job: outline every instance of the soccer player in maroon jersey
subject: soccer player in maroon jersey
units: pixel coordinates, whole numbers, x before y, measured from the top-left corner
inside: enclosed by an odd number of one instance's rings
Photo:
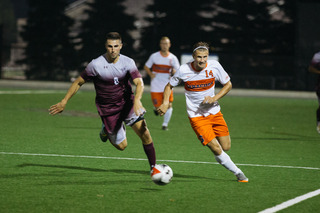
[[[93,81],[96,93],[96,106],[102,121],[102,128],[100,134],[101,141],[105,142],[109,139],[110,143],[119,150],[124,150],[127,146],[127,142],[125,124],[132,127],[136,134],[140,137],[151,168],[156,164],[156,156],[153,141],[144,119],[145,109],[140,101],[144,90],[144,83],[133,59],[119,53],[122,47],[122,40],[120,34],[116,32],[109,32],[107,36],[105,45],[106,49],[106,53],[91,61],[77,79],[73,82],[65,96],[59,103],[52,105],[49,109],[49,114],[54,115],[63,112],[70,98],[75,95],[82,85],[89,81]],[[135,93],[133,93],[130,81],[130,78],[136,86]]]
[[[317,131],[320,135],[320,52],[316,52],[318,53],[315,53],[310,63],[308,70],[313,73],[318,74],[318,78],[315,90],[318,98],[319,105],[316,113],[317,123]]]

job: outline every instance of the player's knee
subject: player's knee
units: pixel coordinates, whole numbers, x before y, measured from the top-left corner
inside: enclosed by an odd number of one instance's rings
[[[121,151],[124,151],[126,149],[127,145],[123,145],[119,144],[121,145],[116,146],[117,149]]]
[[[230,136],[225,136],[221,137],[218,137],[217,139],[219,143],[220,144],[222,149],[225,151],[226,151],[230,150],[231,146],[231,140]]]
[[[227,145],[222,146],[222,149],[225,151],[229,151],[231,147],[231,144],[227,144]]]
[[[152,143],[152,139],[151,135],[149,131],[145,131],[147,132],[143,132],[145,133],[140,137],[142,141],[142,142],[144,145],[148,145],[148,144]]]
[[[126,139],[119,144],[113,144],[115,148],[116,148],[121,151],[124,151],[125,150],[127,146],[127,142]]]
[[[117,146],[118,150],[123,151],[124,151],[126,147],[119,146],[118,148]]]

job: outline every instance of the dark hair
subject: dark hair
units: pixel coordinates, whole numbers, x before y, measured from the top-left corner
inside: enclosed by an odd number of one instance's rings
[[[118,40],[122,41],[121,35],[117,32],[109,32],[106,37],[106,40],[110,39],[111,40]]]

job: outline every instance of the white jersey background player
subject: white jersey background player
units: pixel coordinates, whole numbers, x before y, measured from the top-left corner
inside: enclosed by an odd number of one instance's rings
[[[163,91],[168,82],[169,82],[170,78],[176,71],[179,68],[180,64],[177,58],[174,54],[170,53],[169,50],[171,46],[170,39],[167,37],[162,37],[160,40],[160,51],[153,53],[149,58],[145,64],[144,68],[147,72],[151,79],[151,96],[152,102],[154,106],[154,111],[157,116],[158,114],[156,110],[162,103],[163,97]],[[170,105],[168,110],[164,116],[162,127],[163,130],[167,130],[168,125],[173,111],[172,105],[173,99],[173,92],[172,92],[169,99]]]

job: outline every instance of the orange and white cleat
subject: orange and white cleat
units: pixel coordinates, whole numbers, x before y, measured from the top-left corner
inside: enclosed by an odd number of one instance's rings
[[[241,170],[240,173],[236,174],[236,175],[238,182],[249,182],[249,180],[244,174]]]

